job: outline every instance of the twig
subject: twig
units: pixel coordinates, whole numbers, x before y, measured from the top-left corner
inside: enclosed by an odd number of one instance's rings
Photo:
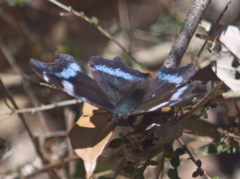
[[[112,41],[124,52],[130,57],[138,64],[143,68],[146,68],[141,64],[132,56],[131,57],[130,51],[126,48],[120,43],[109,33],[101,27],[98,23],[94,21],[90,18],[86,16],[83,12],[79,12],[73,9],[69,6],[67,6],[56,0],[49,0],[50,2],[67,11],[78,17],[79,17],[83,19],[87,22],[93,25],[103,34]],[[66,15],[65,13],[64,15]]]
[[[0,111],[0,115],[10,115],[15,114],[30,113],[34,113],[38,111],[41,111],[53,109],[59,107],[60,107],[82,103],[82,101],[75,99],[71,99],[73,100],[68,100],[54,103],[46,105],[30,108],[27,108],[15,110],[12,112],[10,112]]]
[[[0,38],[0,48],[2,51],[4,55],[8,62],[15,72],[16,74],[20,75],[22,80],[24,89],[32,102],[34,106],[40,106],[40,104],[36,96],[33,91],[30,87],[28,81],[27,82],[24,78],[24,74],[22,70],[18,65],[16,62],[15,58],[13,56],[7,48],[3,41]],[[41,122],[45,130],[45,132],[49,131],[46,123],[46,119],[43,113],[41,112],[37,112],[37,115]]]
[[[222,136],[227,136],[225,137],[233,138],[239,140],[240,140],[240,136],[238,136],[228,131],[220,129],[218,129],[221,134],[222,132]]]
[[[180,138],[178,138],[178,140],[185,149],[186,151],[189,155],[191,159],[198,168],[199,166],[197,164],[197,162],[192,153],[191,152]],[[204,170],[204,174],[207,179],[211,179],[211,178]]]
[[[224,93],[222,94],[223,98],[224,101],[233,100],[235,100],[240,99],[240,91],[232,91],[230,92]]]
[[[52,163],[46,165],[40,169],[38,169],[29,174],[25,176],[22,176],[21,179],[23,179],[31,177],[39,173],[41,173],[49,170],[50,169],[64,165],[64,164],[74,160],[80,160],[78,156],[73,156],[71,157],[63,159],[65,160],[59,161]]]
[[[39,106],[31,108],[27,108],[15,110],[12,111],[14,112],[10,112],[0,111],[0,115],[10,115],[15,114],[30,113],[34,113],[38,111],[41,111],[53,109],[58,107],[62,107],[70,105],[73,105],[78,104],[83,102],[77,99],[73,99],[71,100],[62,101],[46,105]],[[221,98],[218,98],[214,99],[214,102],[218,102],[227,101],[233,100],[240,99],[240,91],[233,91],[231,92],[223,93]]]
[[[190,110],[184,114],[184,116],[179,119],[179,121],[183,121],[183,120],[187,119],[199,109],[207,102],[208,102],[208,100],[212,98],[215,92],[220,88],[223,83],[224,82],[219,82],[221,83],[218,83],[216,87],[205,95],[204,98],[203,98]]]
[[[218,24],[221,19],[228,8],[228,7],[231,2],[231,0],[229,0],[221,14],[220,14],[218,18],[214,24],[211,28],[211,29],[208,34],[208,36],[211,36],[212,32],[214,31]],[[209,40],[205,40],[205,41],[200,50],[199,49],[199,53],[198,53],[196,61],[198,61],[199,58],[202,52],[208,41]]]
[[[165,61],[163,65],[165,67],[169,67],[176,68],[179,64],[186,50],[195,31],[204,13],[211,1],[212,0],[196,0],[195,2],[190,9],[188,13],[185,21],[178,35],[175,43],[170,52],[168,57]]]
[[[44,157],[39,149],[39,147],[37,143],[36,139],[32,134],[27,124],[25,119],[22,114],[18,114],[18,115],[24,126],[29,136],[31,141],[32,141],[34,148],[37,154],[40,158],[43,164],[47,164],[48,162]],[[15,102],[10,93],[8,90],[8,89],[5,88],[4,83],[3,85],[1,78],[0,80],[0,86],[5,93],[15,109],[18,109],[18,107]],[[53,171],[55,170],[51,170],[50,172],[49,170],[49,175],[52,177],[57,177],[57,174]]]
[[[16,145],[11,148],[6,152],[4,154],[0,156],[0,158],[4,161],[11,156],[16,152],[25,147],[27,146],[25,145],[30,145],[32,143],[29,139],[27,140],[22,142]]]
[[[64,108],[65,121],[66,127],[66,131],[70,131],[75,122],[74,123],[75,116],[76,118],[76,113],[69,108]],[[69,172],[69,176],[70,178],[74,178],[74,176],[76,172],[76,162],[69,162],[68,167]],[[70,145],[66,146],[68,147],[68,157],[74,156],[74,151],[72,150],[72,146]]]
[[[107,175],[112,175],[113,171],[114,170],[106,170],[108,171],[98,172],[100,173],[95,173],[93,176],[93,178],[97,178],[95,179],[106,176]]]

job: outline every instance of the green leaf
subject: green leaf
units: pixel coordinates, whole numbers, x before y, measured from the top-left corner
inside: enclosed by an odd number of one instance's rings
[[[218,152],[215,144],[210,144],[207,149],[207,153],[212,154],[216,154]]]
[[[231,146],[226,146],[222,151],[222,152],[226,152],[230,154],[235,152],[235,148],[234,148]]]
[[[174,152],[172,145],[170,145],[166,144],[164,148],[165,150],[165,152],[171,153],[175,153]]]
[[[167,175],[168,173],[168,177],[171,179],[180,179],[178,175],[177,169],[169,169]]]
[[[175,150],[175,154],[178,155],[183,155],[185,153],[185,149],[183,148],[179,148]]]
[[[216,148],[218,152],[221,152],[223,149],[223,145],[218,145]]]
[[[98,18],[94,16],[92,18],[91,16],[91,20],[93,24],[98,25]]]
[[[174,156],[174,157],[170,159],[170,162],[172,166],[176,168],[177,167],[178,167],[180,163],[179,156]]]
[[[149,162],[146,164],[151,165],[153,166],[158,165],[158,162],[151,160],[152,161],[147,161]]]
[[[215,176],[211,179],[219,179],[219,177],[217,176]]]
[[[130,174],[134,173],[135,169],[135,167],[131,166],[127,166],[123,168],[123,171],[126,173]]]
[[[197,110],[192,116],[191,114],[191,118],[195,119],[199,119],[203,114],[203,111],[201,109]]]
[[[122,143],[122,139],[120,138],[115,138],[117,139],[113,139],[109,144],[109,147],[112,148],[118,148]]]
[[[163,155],[164,158],[172,158],[173,157],[173,153],[164,152]]]

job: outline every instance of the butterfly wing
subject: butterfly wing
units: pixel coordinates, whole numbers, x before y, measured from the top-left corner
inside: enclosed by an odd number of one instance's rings
[[[158,71],[156,73],[153,77],[152,79],[152,83],[151,87],[148,92],[147,97],[152,95],[153,94],[164,93],[168,91],[169,91],[169,89],[177,88],[188,81],[190,77],[192,77],[195,73],[196,72],[192,69],[191,68],[193,64],[189,64],[189,65],[179,68],[166,68],[164,67],[162,68]]]
[[[195,74],[194,70],[192,68],[191,70],[192,64],[188,65],[180,68],[175,69],[169,68],[163,68],[158,71],[152,78],[152,84],[148,92],[144,98],[143,103],[136,107],[136,108],[133,113],[134,114],[153,111],[163,107],[170,106],[179,105],[177,104],[183,103],[192,99],[197,94],[192,93],[193,88],[194,89],[202,83],[200,81],[196,81],[189,84],[184,85],[189,79],[189,78]]]
[[[137,96],[132,93],[139,93],[138,98],[130,100],[135,100],[137,104],[138,99],[142,97],[146,94],[146,90],[149,86],[150,74],[144,73],[142,73],[136,70],[131,69],[121,62],[121,58],[117,57],[112,60],[108,60],[104,59],[101,57],[92,57],[92,59],[89,63],[89,64],[93,77],[97,82],[102,89],[108,96],[111,102],[115,105],[117,105],[123,98],[127,98]]]
[[[37,74],[41,77],[47,82],[61,89],[70,95],[79,99],[85,102],[89,103],[102,109],[105,109],[111,111],[113,110],[113,106],[110,102],[105,94],[94,80],[85,74],[81,68],[78,65],[73,57],[67,54],[59,54],[59,58],[53,63],[44,63],[34,59],[30,59],[30,65]]]

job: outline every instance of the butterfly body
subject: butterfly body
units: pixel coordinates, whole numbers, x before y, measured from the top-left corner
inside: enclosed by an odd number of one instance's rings
[[[131,69],[122,63],[119,57],[117,57],[112,60],[107,60],[100,57],[92,57],[92,59],[89,63],[90,70],[92,74],[93,78],[91,78],[83,72],[83,71],[78,65],[73,57],[67,54],[60,54],[58,59],[53,63],[44,63],[34,59],[31,59],[30,64],[36,73],[49,83],[61,89],[70,95],[75,97],[102,109],[107,110],[113,114],[113,120],[120,124],[122,120],[126,121],[129,116],[153,111],[166,106],[173,106],[185,101],[192,99],[196,94],[192,93],[192,90],[202,83],[197,81],[187,84],[186,83],[195,72],[191,68],[192,65],[188,65],[177,69],[163,68],[158,71],[153,75],[146,73],[142,73],[136,70]]]

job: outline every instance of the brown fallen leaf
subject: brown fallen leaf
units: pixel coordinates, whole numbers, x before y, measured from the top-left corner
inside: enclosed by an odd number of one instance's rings
[[[110,121],[112,115],[107,112],[102,110],[95,110],[97,108],[85,103],[83,109],[84,115],[81,117],[70,131],[68,135],[72,146],[76,154],[83,160],[86,173],[86,178],[88,179],[92,178],[93,173],[96,167],[98,158],[101,154],[108,141],[112,134],[116,126],[116,124],[112,121]]]

